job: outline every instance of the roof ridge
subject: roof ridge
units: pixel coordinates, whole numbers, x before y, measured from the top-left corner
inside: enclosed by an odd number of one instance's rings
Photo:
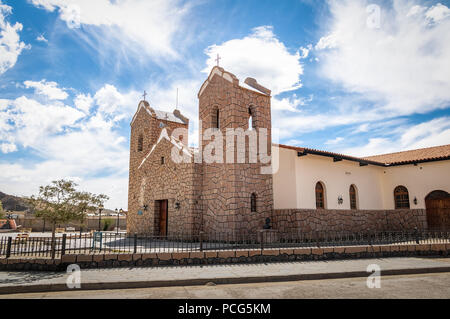
[[[389,153],[383,153],[383,154],[367,156],[366,156],[362,158],[367,158],[374,157],[392,155],[399,154],[408,152],[421,151],[429,149],[433,149],[440,148],[448,146],[450,146],[450,144],[444,144],[444,145],[428,147],[421,148],[408,150],[395,152]]]
[[[368,157],[360,157],[342,154],[334,152],[320,150],[312,148],[300,147],[291,146],[282,144],[277,144],[273,144],[283,148],[295,150],[299,152],[306,153],[310,152],[315,153],[326,156],[341,158],[374,163],[376,165],[381,164],[386,166],[397,165],[401,165],[411,163],[425,162],[430,161],[441,160],[445,160],[450,158],[450,144],[419,149],[394,153],[379,155]],[[405,154],[417,152],[419,153],[429,149],[437,150],[442,149],[442,154],[436,155],[437,154],[432,154],[421,156],[416,155],[415,158],[397,158],[392,159],[392,157],[399,156],[399,154]]]

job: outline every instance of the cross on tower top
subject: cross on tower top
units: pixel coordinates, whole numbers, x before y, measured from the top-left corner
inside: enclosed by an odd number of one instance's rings
[[[219,63],[222,58],[218,55],[220,54],[217,54],[217,57],[215,61],[217,62],[217,66],[219,66]]]
[[[146,101],[147,92],[145,90],[143,95],[144,101]]]

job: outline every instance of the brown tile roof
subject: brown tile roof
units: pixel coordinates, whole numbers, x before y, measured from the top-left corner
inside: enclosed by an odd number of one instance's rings
[[[446,145],[435,147],[426,148],[414,150],[399,152],[374,156],[366,157],[364,159],[380,162],[388,164],[405,164],[417,162],[433,161],[440,160],[450,159],[450,144]]]
[[[420,162],[444,160],[450,159],[450,144],[442,146],[421,149],[394,153],[367,157],[355,157],[342,154],[318,150],[309,148],[297,147],[279,144],[279,147],[287,149],[291,149],[301,153],[306,153],[332,157],[369,164],[381,166],[385,166],[409,164]]]
[[[346,155],[342,154],[325,151],[309,148],[297,147],[280,144],[278,146],[281,148],[289,149],[294,150],[301,153],[318,155],[330,157],[352,161],[354,161],[366,164],[370,164],[380,166],[384,166],[384,163],[366,159]]]

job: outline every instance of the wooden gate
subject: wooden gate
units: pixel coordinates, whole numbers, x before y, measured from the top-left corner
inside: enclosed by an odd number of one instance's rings
[[[426,205],[428,228],[431,230],[450,230],[450,194],[444,191],[434,191],[426,197]]]

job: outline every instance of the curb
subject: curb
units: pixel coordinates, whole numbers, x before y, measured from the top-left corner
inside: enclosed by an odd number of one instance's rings
[[[191,279],[156,281],[118,282],[88,283],[82,284],[80,289],[71,289],[67,288],[66,284],[44,284],[0,287],[0,295],[27,293],[52,292],[73,291],[96,290],[130,289],[147,288],[177,287],[184,286],[201,286],[211,282],[221,285],[275,282],[303,281],[312,280],[337,279],[349,278],[368,277],[369,273],[364,271],[357,271],[353,272],[327,273],[305,274],[300,274],[280,276],[233,277],[227,278]],[[410,275],[419,274],[445,273],[450,272],[450,266],[448,267],[418,268],[414,269],[397,269],[385,270],[381,272],[382,276]]]

